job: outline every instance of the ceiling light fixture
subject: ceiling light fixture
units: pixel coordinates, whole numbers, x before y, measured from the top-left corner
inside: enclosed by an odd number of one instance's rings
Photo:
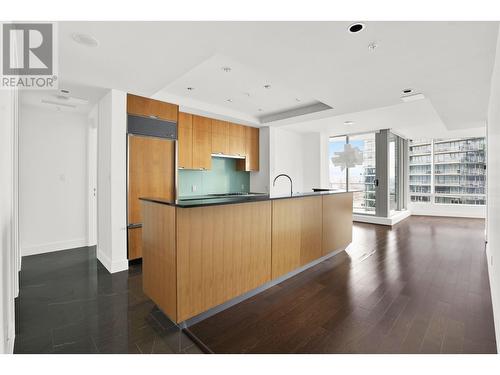
[[[361,31],[365,28],[365,25],[362,23],[353,23],[355,24],[351,24],[348,28],[348,31],[351,33],[357,33]]]
[[[226,102],[230,102],[234,101],[230,98],[226,100],[228,101]]]
[[[354,121],[347,120],[349,121],[344,121],[344,125],[353,125],[354,123]]]
[[[264,86],[265,89],[270,89],[271,87],[271,85],[269,84],[267,84],[265,85]]]
[[[301,99],[299,98],[295,98],[296,102],[301,102]]]
[[[232,68],[231,70],[231,67],[226,66],[221,68],[224,72],[228,73],[231,72]]]
[[[80,44],[84,45],[88,47],[97,47],[99,44],[98,40],[92,36],[87,34],[75,33],[74,32],[71,36],[74,41]]]
[[[64,94],[68,94],[71,92],[69,90],[65,89],[61,89],[60,92]]]
[[[407,89],[403,89],[402,92],[403,95],[411,94],[413,91],[413,89],[409,88],[405,88]]]

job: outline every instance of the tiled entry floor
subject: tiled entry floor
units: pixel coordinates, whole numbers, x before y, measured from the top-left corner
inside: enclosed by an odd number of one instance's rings
[[[129,270],[111,275],[96,259],[95,247],[68,250],[39,255],[24,257],[20,279],[20,293],[16,308],[16,323],[17,329],[14,353],[201,353],[197,346],[155,306],[153,302],[142,293],[141,264],[132,264]]]

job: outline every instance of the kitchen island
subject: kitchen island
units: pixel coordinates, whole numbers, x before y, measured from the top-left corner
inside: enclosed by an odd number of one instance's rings
[[[209,310],[256,290],[271,286],[273,281],[281,280],[346,248],[352,240],[352,193],[327,191],[276,197],[266,195],[232,198],[198,199],[170,201],[156,198],[142,198],[143,230],[143,290],[172,321],[180,323],[204,313]]]

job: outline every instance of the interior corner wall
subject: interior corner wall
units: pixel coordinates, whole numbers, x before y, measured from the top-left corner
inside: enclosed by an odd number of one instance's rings
[[[126,129],[127,116],[126,105],[126,93],[116,90],[111,90],[99,102],[98,140],[97,215],[98,223],[97,246],[97,257],[110,273],[118,272],[128,269],[127,250],[126,207],[127,182],[126,173],[127,160]]]
[[[76,113],[42,108],[23,104],[20,109],[19,142],[20,243],[23,256],[87,246],[87,119],[85,115]]]
[[[498,229],[500,226],[500,154],[497,152],[500,147],[500,33],[497,40],[496,57],[492,77],[488,112],[487,133],[487,221],[487,245],[486,249],[493,308],[497,346],[500,342],[500,266],[498,265],[500,261],[500,233]]]

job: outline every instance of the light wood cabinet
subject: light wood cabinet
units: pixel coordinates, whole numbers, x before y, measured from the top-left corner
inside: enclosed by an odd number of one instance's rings
[[[237,165],[237,169],[243,171],[259,171],[259,128],[245,126],[245,160],[238,160]]]
[[[322,197],[320,196],[298,198],[273,200],[272,205],[272,277],[273,279],[283,275],[322,256]]]
[[[178,321],[183,321],[257,287],[271,280],[271,201],[182,209],[177,209],[177,263],[178,285]]]
[[[229,128],[230,124],[228,122],[219,120],[212,119],[212,136],[211,138],[212,142],[211,149],[212,153],[216,154],[220,154],[229,155]]]
[[[143,283],[145,293],[175,322],[182,322],[256,288],[264,285],[268,282],[308,264],[335,250],[343,249],[350,243],[352,236],[352,192],[324,195],[246,203],[185,208],[172,206],[156,202],[142,201],[144,221],[142,230],[143,252]]]
[[[171,206],[142,201],[142,210],[144,217],[144,222],[142,238],[143,244],[143,290],[172,320],[177,321],[177,277],[176,246],[175,242],[176,234],[176,212],[175,207]]]
[[[193,115],[185,113],[179,112],[178,129],[178,168],[192,169],[193,167]]]
[[[142,227],[136,228],[128,228],[127,232],[128,236],[128,260],[138,259],[142,257]]]
[[[353,195],[352,193],[346,193],[344,194],[338,194],[324,195],[322,208],[323,216],[322,245],[322,253],[325,255],[331,252],[344,248],[350,243],[352,242],[352,227]]]
[[[239,125],[230,122],[229,129],[229,154],[239,156],[245,156],[245,126]]]
[[[206,170],[211,169],[212,129],[212,120],[201,116],[193,115],[192,128],[192,169],[202,169]]]
[[[168,103],[152,99],[130,94],[127,94],[127,113],[134,115],[148,117],[153,117],[173,122],[177,122],[178,116],[178,106],[173,104]]]

